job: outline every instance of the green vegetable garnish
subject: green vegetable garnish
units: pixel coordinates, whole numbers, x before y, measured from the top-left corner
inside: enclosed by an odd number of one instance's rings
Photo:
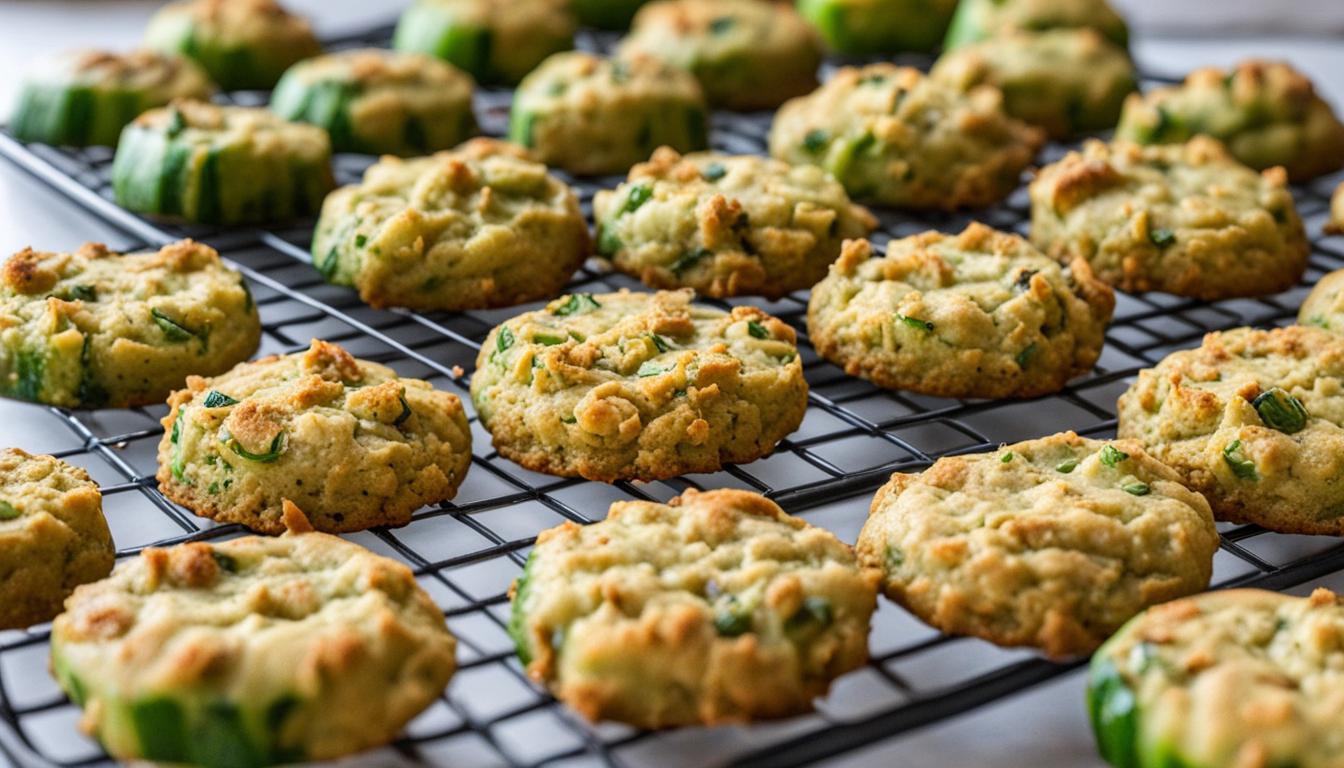
[[[393,425],[400,427],[412,414],[412,410],[403,392],[398,398],[403,410],[393,422]]]
[[[182,412],[179,411],[172,424],[170,436],[170,443],[173,447],[170,468],[173,475],[178,481],[184,481],[184,467],[183,451],[180,441]]]
[[[668,352],[671,348],[669,342],[658,334],[654,333],[648,334],[654,343],[655,347],[659,353],[663,353]]]
[[[496,353],[502,353],[515,344],[515,337],[511,329],[507,327],[502,327],[496,339]]]
[[[646,361],[640,365],[637,371],[637,377],[649,377],[659,375],[666,372],[666,369],[650,361]]]
[[[1307,423],[1308,413],[1302,402],[1296,397],[1279,387],[1274,387],[1258,395],[1252,403],[1265,425],[1287,434],[1292,434],[1303,430]]]
[[[736,19],[730,16],[723,16],[711,20],[709,27],[710,34],[719,35],[724,34],[735,25]]]
[[[533,335],[532,340],[537,343],[547,346],[552,346],[561,344],[568,340],[568,337],[560,335],[543,332],[538,332]]]
[[[1100,460],[1104,466],[1113,467],[1120,462],[1124,461],[1130,458],[1128,454],[1115,448],[1114,446],[1108,444],[1100,450]]]
[[[833,619],[833,612],[829,599],[818,597],[809,597],[804,599],[802,605],[797,612],[786,621],[786,629],[795,632],[806,629],[814,628],[819,629],[829,626]]]
[[[65,293],[66,300],[78,300],[88,302],[97,302],[96,289],[92,286],[80,284],[76,284],[68,287]]]
[[[1222,453],[1225,462],[1237,478],[1249,480],[1258,480],[1258,473],[1255,463],[1241,454],[1242,445],[1240,440],[1235,440],[1225,446]]]
[[[19,517],[20,513],[18,509],[10,503],[6,501],[0,500],[0,520],[10,520]]]
[[[1150,231],[1150,239],[1153,244],[1159,247],[1164,248],[1175,242],[1176,238],[1175,234],[1171,230],[1164,228],[1155,228]]]
[[[151,315],[169,341],[182,342],[197,337],[196,333],[190,330],[155,308],[151,310]]]
[[[896,313],[896,319],[908,326],[914,329],[919,330],[925,333],[930,333],[934,330],[935,326],[933,322],[911,317],[900,313]]]
[[[1000,459],[1001,463],[1009,463],[1013,461],[1014,457],[1014,453],[1010,451],[1003,454]]]
[[[671,271],[678,276],[695,265],[702,260],[713,255],[713,252],[708,249],[702,247],[688,253],[684,253],[676,259],[670,267]]]
[[[653,192],[651,186],[647,184],[639,184],[631,187],[625,202],[617,215],[631,213],[637,210],[652,197]]]
[[[236,559],[231,556],[213,549],[211,553],[216,563],[221,570],[232,573],[236,573],[238,569],[238,565]]]
[[[1071,473],[1078,466],[1079,462],[1077,459],[1070,458],[1056,465],[1055,469],[1058,472],[1066,474]]]
[[[231,397],[216,390],[210,390],[207,395],[203,403],[204,407],[209,408],[215,408],[236,405],[239,401]]]
[[[1025,368],[1027,364],[1034,355],[1036,351],[1036,344],[1033,342],[1016,354],[1015,361],[1019,368]]]
[[[1150,487],[1148,484],[1141,482],[1134,482],[1122,486],[1122,489],[1128,493],[1137,496],[1147,495],[1150,491]]]
[[[770,337],[769,331],[759,322],[755,320],[750,320],[748,323],[748,331],[751,336],[758,339],[765,339]]]
[[[743,634],[751,630],[752,623],[750,614],[739,609],[725,608],[718,611],[714,618],[714,626],[719,635],[727,637],[735,637]]]
[[[579,293],[570,295],[564,304],[552,311],[553,316],[566,316],[585,313],[601,308],[600,303],[596,301],[590,293]]]
[[[825,148],[829,141],[829,135],[827,131],[820,129],[815,129],[808,132],[803,139],[803,147],[810,153],[814,154],[818,153]]]
[[[229,445],[233,451],[244,459],[260,463],[274,463],[283,453],[283,444],[285,432],[281,431],[276,435],[267,451],[263,453],[253,453],[248,451],[239,444],[237,440],[232,440]]]
[[[710,162],[702,171],[702,176],[708,181],[715,182],[726,176],[727,170],[723,164],[719,162]]]

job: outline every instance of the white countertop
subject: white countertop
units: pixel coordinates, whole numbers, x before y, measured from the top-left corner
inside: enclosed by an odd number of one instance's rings
[[[915,766],[1074,766],[1081,768],[1104,765],[1095,755],[1083,705],[1083,675],[1074,673],[991,706],[835,760],[834,766],[902,765]],[[145,19],[158,3],[108,0],[101,2],[5,2],[0,8],[0,116],[7,113],[26,62],[41,53],[81,46],[131,47],[138,38]],[[1285,58],[1308,73],[1333,103],[1344,106],[1344,41],[1322,37],[1188,38],[1140,36],[1134,52],[1146,70],[1176,75],[1202,64],[1229,64],[1247,55]],[[87,240],[102,240],[116,246],[126,239],[6,162],[0,160],[0,255],[28,245],[49,250],[70,249]],[[404,2],[357,2],[353,0],[289,0],[297,10],[320,15],[319,30],[327,35],[375,21],[391,20]],[[42,451],[50,433],[67,428],[42,408],[0,401],[0,444],[18,443],[28,450]],[[1300,0],[1300,7],[1319,12],[1336,31],[1344,25],[1344,4],[1336,0]],[[1209,2],[1161,2],[1174,17],[1194,6],[1209,14]],[[1284,2],[1247,3],[1229,0],[1242,11],[1270,5],[1282,10]],[[1344,587],[1344,578],[1335,578],[1333,588]],[[1130,0],[1126,5],[1142,4],[1151,0]]]

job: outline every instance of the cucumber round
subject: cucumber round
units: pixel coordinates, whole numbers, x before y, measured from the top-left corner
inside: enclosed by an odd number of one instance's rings
[[[551,0],[516,0],[506,3],[495,0],[418,0],[403,13],[394,32],[393,48],[399,51],[422,53],[438,57],[469,73],[482,83],[515,85],[549,55],[573,48],[575,23],[572,17]]]
[[[145,33],[145,45],[156,50],[179,53],[198,62],[219,86],[227,90],[272,88],[289,65],[322,52],[321,46],[307,21],[286,11],[273,0],[179,0],[163,7],[151,19]]]
[[[235,224],[283,221],[315,213],[334,184],[330,162],[330,142],[325,130],[311,126],[289,123],[260,108],[222,106],[196,101],[182,101],[143,114],[123,131],[114,159],[112,180],[117,203],[136,212],[209,224]]]
[[[70,53],[51,60],[24,83],[11,123],[11,132],[22,141],[72,146],[115,145],[122,129],[144,111],[166,104],[176,98],[209,98],[215,89],[204,72],[192,62],[177,56],[150,51],[138,51],[127,54],[89,50]]]
[[[449,148],[468,138],[477,129],[472,110],[473,83],[470,77],[448,64],[428,56],[373,49],[362,49],[320,56],[294,65],[282,78],[271,98],[271,109],[284,119],[314,124],[328,130],[335,151],[412,156]]]

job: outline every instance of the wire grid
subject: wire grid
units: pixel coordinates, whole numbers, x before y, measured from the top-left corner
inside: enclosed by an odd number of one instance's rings
[[[982,450],[1068,428],[1098,438],[1115,434],[1115,400],[1136,373],[1177,349],[1191,347],[1207,331],[1247,324],[1266,326],[1290,323],[1306,291],[1324,273],[1344,266],[1344,241],[1318,237],[1334,180],[1324,179],[1294,191],[1314,242],[1304,284],[1278,296],[1207,304],[1158,294],[1117,295],[1116,316],[1098,367],[1059,394],[1031,401],[959,401],[881,390],[818,359],[805,334],[806,292],[769,303],[756,299],[715,304],[754,303],[796,327],[811,393],[804,424],[768,458],[720,472],[653,483],[598,484],[532,473],[496,455],[466,396],[469,371],[486,332],[504,319],[534,306],[462,313],[419,313],[368,309],[347,289],[326,285],[311,267],[307,249],[311,222],[282,229],[208,229],[163,225],[123,211],[110,200],[110,150],[25,146],[0,133],[0,153],[149,247],[190,235],[217,247],[249,279],[264,325],[261,354],[298,351],[313,337],[339,342],[353,353],[462,395],[473,427],[473,465],[455,501],[419,511],[406,528],[370,530],[347,538],[408,564],[440,606],[459,641],[459,671],[444,694],[378,759],[438,765],[570,766],[709,765],[805,765],[947,718],[1073,669],[1022,651],[998,649],[979,640],[941,636],[884,599],[874,619],[870,664],[840,681],[812,715],[750,727],[644,732],[613,724],[590,725],[525,680],[506,633],[508,585],[520,571],[537,532],[567,519],[586,524],[602,518],[610,502],[626,499],[666,500],[689,488],[737,487],[759,491],[852,542],[867,513],[867,496],[894,471],[919,471],[941,455]],[[52,454],[87,468],[99,483],[121,559],[146,547],[242,535],[243,529],[198,518],[161,497],[154,479],[164,406],[116,411],[45,410],[68,431]],[[0,764],[82,766],[108,762],[98,746],[75,731],[78,713],[45,674],[49,628],[0,632]],[[1221,525],[1222,547],[1215,559],[1215,584],[1283,589],[1344,569],[1344,545],[1334,538],[1281,536],[1252,526]],[[956,232],[973,218],[1025,235],[1030,214],[1024,188],[1002,204],[970,215],[908,215],[881,210],[877,243],[932,228]],[[716,149],[763,154],[771,115],[716,113],[711,137]],[[475,107],[485,134],[501,135],[506,127],[510,93],[482,89]],[[602,292],[639,284],[590,261],[569,289]],[[587,214],[593,193],[621,179],[568,179],[580,193]],[[338,179],[349,184],[370,160],[341,155],[336,162]],[[336,42],[336,46],[387,42],[385,27]],[[611,38],[583,34],[580,46],[605,51]],[[236,103],[263,104],[265,94],[231,94]],[[1064,149],[1048,148],[1042,161],[1057,159]]]

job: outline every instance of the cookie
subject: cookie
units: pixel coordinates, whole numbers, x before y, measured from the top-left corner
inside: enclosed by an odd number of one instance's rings
[[[356,49],[325,55],[301,62],[285,72],[271,97],[270,108],[285,120],[315,124],[327,130],[335,151],[410,156],[451,148],[473,134],[477,126],[472,111],[473,79],[451,65],[425,55],[393,52],[379,49]]]
[[[1119,139],[1145,144],[1179,143],[1203,133],[1223,141],[1235,158],[1256,169],[1284,166],[1291,181],[1301,182],[1344,167],[1344,126],[1305,76],[1284,62],[1251,59],[1242,61],[1231,71],[1211,67],[1193,71],[1181,85],[1159,88],[1142,95],[1134,94],[1127,100],[1115,135]]]
[[[261,337],[261,323],[246,284],[237,272],[223,264],[215,249],[186,239],[153,252],[119,255],[93,242],[72,253],[44,253],[26,249],[9,258],[0,269],[0,395],[67,408],[129,407],[160,403],[191,374],[210,375],[222,372],[255,353]]]
[[[315,126],[287,122],[264,108],[226,106],[187,100],[145,112],[125,128],[118,143],[112,170],[112,183],[117,203],[134,212],[204,224],[233,224],[279,222],[315,213],[334,184],[331,166],[331,146],[327,131]]]
[[[60,612],[64,600],[76,586],[103,578],[112,570],[115,550],[101,504],[101,493],[85,471],[50,456],[34,456],[16,448],[0,449],[0,629],[19,629],[50,620]]]
[[[1033,646],[1056,658],[1089,653],[1131,617],[1148,606],[1206,589],[1219,539],[1207,501],[1181,484],[1179,475],[1147,454],[1135,440],[1107,442],[1082,438],[1071,432],[1005,446],[994,452],[943,457],[919,475],[896,473],[877,493],[856,547],[861,564],[883,570],[885,594],[926,622],[948,634],[975,636],[1004,646]]]
[[[1061,28],[1089,28],[1095,30],[1117,45],[1123,47],[1128,47],[1128,29],[1124,20],[1106,0],[960,0],[943,44],[944,50],[952,50],[966,44],[999,36],[1014,31],[1040,31]]]
[[[1344,270],[1337,270],[1322,277],[1303,302],[1298,317],[1299,324],[1307,326],[1316,326],[1337,333],[1344,333]]]
[[[867,236],[878,223],[866,209],[851,202],[843,187],[817,166],[794,166],[764,157],[701,153],[683,156],[666,146],[657,150],[650,161],[633,167],[626,182],[614,190],[597,192],[593,205],[600,255],[611,260],[615,267],[657,288],[691,287],[703,295],[719,297],[756,294],[774,298],[810,287],[823,277],[845,239]]]
[[[966,92],[932,80],[913,68],[884,63],[842,68],[824,85],[810,95],[787,102],[777,113],[769,135],[770,154],[789,163],[820,165],[838,179],[853,196],[901,208],[944,209],[987,206],[1010,194],[1045,138],[1040,130],[1007,116],[1001,92],[991,86],[977,87]]]
[[[391,44],[396,50],[433,55],[445,60],[484,83],[515,85],[551,54],[571,49],[574,44],[575,21],[558,0],[417,0],[400,16]]]
[[[174,55],[145,50],[122,54],[99,50],[86,50],[68,53],[47,61],[25,80],[8,129],[20,141],[72,146],[115,145],[123,128],[144,111],[167,104],[175,98],[209,99],[215,89],[202,69],[190,60]]]
[[[582,25],[611,30],[623,30],[628,28],[636,12],[647,0],[566,0],[565,4]]]
[[[330,533],[407,524],[416,509],[453,498],[471,463],[470,434],[460,399],[419,380],[398,378],[391,368],[357,359],[335,344],[315,340],[307,352],[263,358],[211,379],[193,377],[169,398],[170,411],[162,420],[165,432],[159,445],[157,481],[164,495],[200,516],[223,522],[236,522],[262,533],[284,532],[282,501],[304,505],[316,528]]]
[[[1332,195],[1329,217],[1324,229],[1326,234],[1335,235],[1344,234],[1344,182],[1341,182]]]
[[[1012,32],[960,47],[941,56],[931,72],[932,79],[966,90],[982,84],[993,85],[1003,91],[1005,108],[1009,115],[1044,129],[1052,139],[1113,128],[1126,96],[1136,90],[1134,66],[1124,48],[1113,43],[1094,30],[1086,28],[1063,28],[1039,32]]]
[[[213,543],[193,542],[165,549],[151,547],[120,565],[108,579],[78,588],[53,626],[51,669],[60,686],[84,712],[80,726],[116,759],[230,768],[332,759],[385,744],[440,695],[455,669],[455,640],[445,625],[443,613],[417,583],[410,568],[336,537],[300,529],[301,513],[288,504],[293,533],[277,538],[252,536]]]
[[[818,354],[852,374],[882,386],[944,397],[971,398],[1033,397],[1060,390],[1068,380],[1090,370],[1099,357],[1115,303],[1112,291],[1093,277],[1085,261],[1076,260],[1067,268],[1040,253],[1022,238],[973,223],[956,236],[931,231],[888,243],[885,256],[874,258],[867,240],[848,241],[829,275],[813,288],[808,307],[808,334]]]
[[[814,30],[791,9],[760,0],[659,0],[642,8],[629,35],[622,40],[619,50],[621,56],[648,55],[695,74],[710,104],[736,110],[768,109],[813,90],[817,84],[816,74],[822,58],[821,42]]]
[[[1189,487],[1206,494],[1219,520],[1255,524],[1285,533],[1344,534],[1344,339],[1319,328],[1296,326],[1265,331],[1243,328],[1206,335],[1200,348],[1172,353],[1153,368],[1144,370],[1118,401],[1119,434],[1142,442],[1155,457],[1178,470]]]
[[[625,173],[633,164],[648,159],[656,148],[665,145],[682,152],[707,149],[708,115],[702,90],[693,75],[649,56],[607,59],[583,52],[569,52],[551,56],[521,83],[514,96],[509,125],[509,139],[532,149],[545,164],[582,175]]]
[[[1146,768],[1173,766],[1292,766],[1330,768],[1340,765],[1339,731],[1343,725],[1338,692],[1344,683],[1344,600],[1320,587],[1305,599],[1257,589],[1238,589],[1206,593],[1152,608],[1129,623],[1094,656],[1089,673],[1087,703],[1100,754],[1113,765]]]
[[[1085,258],[1100,279],[1126,292],[1157,291],[1207,300],[1272,294],[1293,287],[1305,272],[1309,246],[1282,169],[1272,169],[1258,174],[1237,161],[1217,141],[1201,136],[1183,144],[1144,147],[1126,142],[1104,144],[1095,140],[1039,172],[1030,186],[1032,242],[1047,253],[1061,259]]]
[[[483,426],[491,432],[498,453],[533,471],[610,482],[623,479],[658,480],[683,474],[716,472],[729,463],[746,463],[771,453],[777,442],[799,427],[807,404],[807,389],[792,327],[754,307],[736,306],[731,313],[691,304],[692,292],[622,293],[597,294],[577,293],[560,297],[539,311],[524,313],[493,329],[484,341],[471,382],[471,395]]]
[[[204,68],[214,82],[226,90],[272,88],[289,65],[321,53],[321,46],[306,19],[289,13],[274,0],[176,0],[159,9],[150,20],[145,33],[145,45],[151,49],[180,54],[194,60]]]
[[[935,48],[947,29],[958,0],[798,0],[797,9],[820,33],[831,50],[844,55],[861,56],[895,53],[905,51],[929,52]]]
[[[375,307],[395,306],[426,310],[453,310],[509,306],[556,295],[581,265],[590,252],[588,228],[574,191],[516,146],[490,139],[476,139],[454,151],[408,160],[385,158],[369,168],[360,184],[343,187],[326,198],[312,244],[313,263],[329,282],[357,287],[363,301]]]
[[[859,567],[850,548],[830,533],[784,513],[775,503],[755,493],[737,490],[691,491],[665,505],[640,501],[614,503],[604,521],[585,527],[570,523],[541,532],[521,578],[513,586],[510,631],[529,676],[590,720],[616,720],[644,728],[748,722],[811,711],[813,698],[824,696],[832,680],[866,662],[870,618],[875,608],[877,572]]]

